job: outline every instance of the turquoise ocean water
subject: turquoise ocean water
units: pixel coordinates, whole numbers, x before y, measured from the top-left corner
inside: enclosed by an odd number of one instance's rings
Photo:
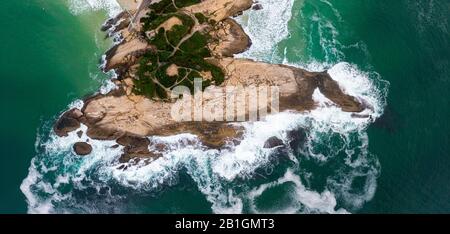
[[[365,100],[373,108],[367,112],[371,119],[357,119],[325,104],[327,100],[317,92],[314,97],[321,105],[317,111],[298,115],[284,113],[270,118],[265,122],[246,124],[247,134],[242,144],[229,152],[206,151],[199,146],[180,147],[185,139],[195,140],[195,136],[185,135],[154,139],[172,144],[172,151],[162,159],[149,166],[133,167],[126,171],[117,170],[116,160],[120,149],[111,149],[111,142],[93,142],[95,153],[85,158],[76,158],[70,150],[75,137],[57,138],[50,131],[52,124],[59,114],[70,106],[79,106],[79,99],[98,90],[100,86],[107,88],[109,75],[101,73],[98,68],[102,54],[111,44],[99,30],[103,21],[118,11],[115,1],[87,0],[7,0],[0,3],[2,33],[0,59],[2,120],[0,165],[1,176],[0,213],[45,213],[49,212],[88,213],[124,212],[141,213],[278,213],[321,213],[325,212],[378,213],[450,213],[449,95],[450,91],[450,34],[448,30],[450,21],[450,0],[260,0],[264,10],[247,12],[237,19],[252,38],[253,48],[239,56],[269,62],[289,64],[315,70],[329,69],[329,73],[349,93]],[[286,130],[306,129],[306,144],[301,148],[272,156],[262,148],[265,138],[275,135],[286,140]]]

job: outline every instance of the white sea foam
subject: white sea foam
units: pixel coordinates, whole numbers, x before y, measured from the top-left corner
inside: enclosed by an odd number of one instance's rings
[[[84,134],[79,138],[75,132],[70,133],[68,137],[61,138],[52,134],[49,140],[43,143],[47,155],[62,155],[60,166],[70,168],[75,167],[75,171],[60,173],[54,182],[46,181],[44,177],[49,170],[48,168],[37,169],[33,160],[28,176],[24,181],[21,188],[27,198],[29,205],[29,211],[33,213],[41,213],[54,212],[51,204],[61,202],[71,201],[72,197],[57,192],[61,184],[71,183],[75,188],[83,189],[83,180],[89,179],[88,175],[95,171],[100,180],[106,182],[113,178],[123,186],[138,190],[154,191],[160,186],[178,183],[177,176],[181,168],[185,168],[188,174],[197,184],[198,188],[213,205],[213,211],[217,213],[238,213],[242,212],[244,200],[253,201],[259,192],[238,193],[228,186],[238,178],[251,178],[255,170],[269,164],[271,151],[263,148],[265,140],[272,136],[276,136],[287,142],[286,132],[303,126],[311,131],[307,143],[312,145],[320,139],[322,133],[334,131],[344,134],[350,131],[358,131],[363,129],[369,120],[365,119],[356,119],[334,107],[321,104],[319,109],[306,113],[300,114],[286,112],[271,116],[264,121],[242,124],[246,129],[246,134],[240,145],[230,150],[219,151],[215,150],[206,150],[200,145],[191,143],[197,141],[196,136],[188,134],[166,137],[151,137],[152,141],[168,144],[171,148],[162,157],[149,164],[139,164],[130,166],[125,170],[118,169],[117,159],[122,152],[121,148],[112,148],[115,142],[91,140]],[[283,178],[279,179],[275,184],[291,181],[295,184],[296,188],[292,196],[298,207],[290,210],[270,211],[278,212],[345,212],[336,208],[336,196],[329,190],[320,193],[307,189],[293,173],[290,168]],[[356,197],[350,191],[351,177],[342,182],[330,179],[329,184],[349,200],[354,200],[356,207],[373,196],[375,181],[372,180],[362,198]],[[85,157],[77,165],[73,160],[72,144],[79,141],[88,141],[93,147],[93,154]],[[31,187],[49,194],[49,198],[36,197]],[[326,99],[322,99],[319,92],[315,96],[319,102],[327,103]],[[259,188],[258,192],[272,186],[273,182]],[[53,171],[58,163],[52,163],[50,167]],[[253,212],[259,212],[257,207],[252,205]],[[86,133],[86,125],[79,129]],[[75,103],[73,107],[79,106],[83,103]],[[299,162],[291,156],[297,166]],[[356,89],[362,86],[352,86]],[[370,103],[376,108],[376,103]],[[353,91],[349,85],[349,92]]]
[[[103,10],[105,10],[109,16],[110,17],[112,17],[116,15],[121,12],[121,8],[117,1],[113,0],[69,0],[69,8],[72,13],[76,15],[82,14],[88,12]]]
[[[265,141],[271,137],[275,136],[281,139],[285,139],[286,131],[294,129],[299,126],[300,115],[287,112],[278,114],[269,116],[268,115],[266,120],[252,123],[242,123],[246,130],[244,137],[240,144],[231,151],[222,152],[222,156],[216,159],[212,165],[213,170],[220,176],[230,181],[234,180],[237,176],[245,176],[249,175],[262,165],[269,163],[269,157],[272,153],[271,150],[263,149]]]
[[[245,31],[250,37],[253,43],[253,45],[245,52],[236,56],[238,57],[253,58],[251,59],[259,60],[272,61],[276,50],[275,46],[289,35],[288,22],[292,16],[292,9],[294,2],[293,0],[262,0],[258,1],[262,5],[263,9],[259,10],[250,10],[243,13],[244,14],[235,18],[243,27]]]
[[[289,214],[294,213],[331,213],[329,214],[338,213],[348,213],[344,208],[336,209],[336,199],[333,193],[327,190],[320,193],[315,191],[312,191],[306,188],[301,181],[300,177],[293,172],[292,169],[288,169],[284,175],[276,181],[261,185],[248,193],[248,196],[251,201],[251,210],[255,213],[285,213]],[[289,197],[291,198],[290,204],[285,206],[287,207],[281,210],[278,208],[268,211],[263,212],[259,211],[254,202],[256,198],[260,196],[269,189],[286,183],[290,182],[294,185],[294,189],[290,191]]]
[[[53,204],[58,202],[67,200],[71,198],[71,194],[65,194],[58,190],[64,184],[71,184],[76,188],[81,189],[85,187],[81,182],[88,174],[91,169],[100,163],[105,165],[109,165],[115,161],[122,151],[123,147],[111,147],[117,143],[114,141],[102,141],[90,139],[86,134],[87,127],[84,124],[79,129],[69,133],[67,137],[58,137],[55,133],[51,133],[49,139],[40,144],[43,148],[44,153],[43,158],[36,157],[32,160],[28,175],[23,182],[20,188],[27,198],[30,213],[50,213],[55,212]],[[75,142],[88,142],[93,148],[92,153],[83,159],[77,157],[73,151],[72,147]],[[82,105],[82,101],[77,101],[69,105],[73,108],[77,108]],[[54,180],[43,178],[49,174],[57,174]],[[37,196],[36,191],[44,191],[49,196]],[[78,137],[77,131],[83,131],[82,135]]]
[[[104,95],[107,94],[112,91],[118,88],[118,86],[113,82],[111,81],[113,80],[108,79],[106,80],[105,80],[100,88],[100,93]]]
[[[326,61],[339,60],[343,60],[345,57],[344,52],[338,49],[343,46],[338,39],[339,33],[331,21],[332,20],[324,19],[317,14],[319,13],[315,13],[312,18],[312,21],[318,25],[318,29],[317,31],[319,34],[320,40],[319,42],[325,55]]]
[[[84,101],[82,100],[78,99],[74,101],[68,105],[69,109],[73,109],[76,108],[81,110],[82,109],[84,105]]]
[[[376,74],[362,72],[354,65],[342,63],[333,66],[319,61],[296,65],[315,71],[322,71],[331,68],[327,71],[333,79],[337,81],[345,92],[364,101],[368,108],[362,113],[363,117],[355,118],[349,113],[343,112],[316,89],[312,98],[318,103],[318,108],[309,112],[301,113],[286,112],[268,116],[266,120],[252,123],[241,123],[246,131],[240,144],[222,151],[205,149],[194,135],[184,134],[167,137],[149,137],[151,141],[165,144],[169,146],[163,156],[148,164],[140,163],[128,165],[126,170],[120,168],[121,164],[117,160],[123,151],[123,147],[114,148],[115,142],[89,139],[86,135],[86,125],[79,128],[85,133],[80,137],[74,132],[62,138],[51,133],[48,139],[42,139],[39,145],[44,148],[43,152],[32,160],[28,175],[20,187],[27,199],[30,213],[69,212],[106,212],[100,201],[89,203],[83,200],[79,201],[73,194],[75,190],[80,191],[93,187],[99,194],[101,188],[111,183],[136,191],[155,192],[164,186],[177,184],[180,171],[184,169],[212,205],[213,213],[243,213],[246,206],[251,208],[245,212],[294,213],[345,213],[358,208],[373,197],[376,187],[376,178],[379,172],[378,161],[368,151],[368,138],[365,132],[366,127],[383,113],[386,91],[378,82]],[[288,35],[287,26],[293,1],[289,0],[261,0],[264,10],[247,12],[238,19],[252,38],[254,45],[250,50],[239,56],[263,60],[271,60],[277,44]],[[277,166],[271,159],[273,150],[263,148],[265,141],[274,135],[288,144],[287,132],[301,128],[307,129],[306,145],[301,149],[302,155],[293,155],[292,150],[286,153],[294,166],[289,166],[280,178],[271,178],[271,170],[267,171],[267,181],[247,188],[236,189],[237,184],[252,180],[257,174],[257,170],[265,167],[272,168]],[[289,191],[290,202],[289,206],[270,210],[261,210],[254,201],[269,189],[290,182],[295,188]],[[313,160],[316,164],[323,165],[329,162],[339,162],[338,170],[326,177],[325,186],[320,192],[310,188],[309,181],[314,180],[316,172],[303,167],[302,160]],[[84,158],[74,156],[72,145],[79,141],[88,141],[93,147],[92,153]],[[118,208],[122,195],[112,195],[109,191],[107,198],[109,203]],[[352,184],[356,178],[365,178],[364,186],[355,192]],[[61,188],[68,184],[72,186],[72,192],[67,193]],[[79,101],[72,103],[71,107],[81,108],[83,103]],[[338,205],[338,199],[345,203]],[[278,7],[283,3],[285,7]]]

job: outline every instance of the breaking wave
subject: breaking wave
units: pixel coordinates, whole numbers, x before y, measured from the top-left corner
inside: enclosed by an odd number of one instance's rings
[[[121,9],[120,5],[114,0],[69,0],[69,8],[72,14],[78,15],[81,14],[88,12],[94,11],[98,11],[102,10],[106,11],[110,18],[120,13]]]
[[[289,34],[288,26],[287,22],[291,19],[294,0],[264,0],[258,1],[263,8],[259,10],[250,10],[245,12],[240,16],[236,18],[237,22],[241,24],[246,32],[250,37],[253,44],[247,51],[237,56],[259,60],[266,58],[270,63],[275,55],[274,47],[282,40],[286,38]]]
[[[168,193],[167,188],[176,188],[184,192],[185,183],[193,185],[206,199],[214,213],[345,213],[357,211],[366,202],[372,199],[376,189],[376,182],[380,169],[377,157],[368,151],[369,141],[366,128],[383,113],[388,85],[374,72],[363,72],[356,65],[340,62],[332,66],[333,61],[312,61],[304,63],[291,63],[288,58],[283,58],[284,63],[319,71],[327,70],[331,77],[338,82],[345,92],[363,101],[367,108],[364,112],[357,115],[343,112],[317,90],[313,96],[318,108],[310,112],[300,113],[285,112],[269,116],[266,120],[250,123],[240,123],[246,130],[240,145],[230,143],[230,147],[221,151],[206,149],[195,135],[183,134],[167,137],[153,136],[150,140],[168,145],[164,156],[149,163],[139,162],[131,164],[123,164],[118,161],[123,149],[113,141],[97,141],[86,137],[86,126],[80,126],[83,133],[80,137],[75,131],[64,137],[58,137],[51,131],[52,121],[46,122],[38,135],[36,145],[37,156],[32,160],[28,175],[20,187],[26,197],[30,213],[85,213],[148,212],[137,206],[137,200],[153,201]],[[249,58],[268,59],[281,40],[288,36],[287,22],[291,16],[293,1],[282,0],[287,7],[280,11],[280,1],[270,0],[260,0],[264,10],[247,12],[238,21],[246,20],[245,29],[255,42],[251,50],[239,56]],[[88,141],[93,147],[92,153],[84,157],[75,156],[71,145],[79,141]],[[264,148],[267,139],[275,136],[291,147],[270,149]],[[258,35],[277,34],[266,41]],[[75,101],[70,107],[82,107],[82,101]],[[292,144],[292,135],[298,136],[299,144]],[[260,27],[270,31],[259,33]],[[339,45],[333,44],[335,50]]]

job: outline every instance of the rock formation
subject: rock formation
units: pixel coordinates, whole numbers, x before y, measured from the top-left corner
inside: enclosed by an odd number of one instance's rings
[[[80,127],[80,122],[88,127],[87,135],[93,139],[108,140],[115,140],[125,148],[121,161],[126,162],[133,159],[152,158],[159,157],[161,153],[150,152],[149,147],[153,144],[146,137],[155,135],[165,136],[183,133],[197,134],[206,147],[221,148],[228,142],[239,139],[243,130],[225,121],[208,122],[204,121],[192,121],[178,122],[172,118],[171,111],[174,106],[184,101],[187,97],[162,100],[156,97],[150,97],[136,91],[136,85],[143,79],[139,73],[143,58],[151,54],[159,54],[160,48],[150,43],[161,32],[168,34],[174,29],[181,30],[183,22],[180,18],[186,16],[191,18],[194,23],[184,37],[178,40],[179,44],[168,57],[175,55],[180,48],[198,32],[208,35],[207,48],[210,56],[204,59],[212,69],[197,73],[204,81],[212,80],[215,66],[220,69],[225,78],[220,82],[212,83],[207,89],[215,95],[202,101],[203,105],[214,106],[217,102],[225,99],[227,86],[240,86],[244,87],[265,85],[279,87],[279,111],[306,111],[316,108],[312,96],[315,90],[319,91],[344,111],[358,113],[365,109],[364,105],[354,97],[347,95],[340,89],[339,84],[330,77],[327,72],[311,72],[295,67],[257,62],[250,60],[233,58],[234,54],[243,52],[251,46],[251,41],[242,28],[230,17],[252,8],[253,0],[204,0],[197,4],[184,7],[170,6],[177,15],[173,16],[162,22],[153,30],[144,30],[152,16],[149,6],[153,6],[152,1],[121,0],[127,11],[107,21],[103,27],[112,36],[120,36],[121,41],[106,53],[105,72],[114,69],[118,75],[118,79],[114,81],[118,88],[107,94],[97,94],[86,99],[83,108],[71,110],[62,115],[53,129],[60,137]],[[180,64],[165,64],[165,75],[169,77],[179,76],[182,71]],[[268,149],[283,143],[275,138],[267,142]],[[248,116],[252,109],[248,105],[241,115]],[[244,102],[253,98],[247,94],[240,101]],[[238,95],[240,91],[234,91],[233,95]]]
[[[92,146],[89,144],[85,142],[78,142],[74,144],[73,148],[76,154],[81,155],[79,156],[84,156],[90,154],[92,151]]]

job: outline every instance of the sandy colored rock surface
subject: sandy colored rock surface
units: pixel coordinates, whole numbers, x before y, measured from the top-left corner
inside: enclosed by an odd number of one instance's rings
[[[238,13],[248,9],[252,6],[254,0],[205,0],[198,4],[194,5],[184,8],[184,10],[194,13],[201,13],[214,20],[218,22],[223,20]]]
[[[244,59],[225,58],[220,60],[212,61],[222,67],[226,74],[226,80],[222,86],[209,88],[214,95],[210,98],[204,96],[202,106],[213,106],[218,102],[226,103],[226,86],[277,86],[280,94],[280,111],[289,110],[303,111],[314,108],[314,102],[312,98],[313,92],[318,89],[331,100],[346,111],[353,112],[363,111],[363,106],[352,97],[347,95],[340,90],[338,84],[325,73],[313,73],[297,68],[281,65],[268,64]],[[162,129],[179,124],[172,118],[171,111],[174,105],[184,105],[184,100],[179,100],[175,102],[164,102],[152,100],[142,96],[132,94],[126,95],[117,95],[109,94],[96,97],[86,103],[83,113],[89,126],[94,129],[105,129],[116,133],[111,135],[99,136],[95,134],[97,132],[87,131],[91,136],[97,138],[113,138],[121,134],[129,133],[141,136],[156,134],[163,134]],[[235,96],[236,106],[243,102],[246,108],[243,118],[248,119],[249,111],[257,111],[248,105],[250,97],[240,98],[242,93],[239,89],[231,94]],[[226,117],[227,112],[225,105],[223,112]],[[228,114],[243,117],[234,112]],[[191,118],[194,119],[194,113],[192,112]],[[270,111],[270,102],[267,107]],[[192,108],[195,103],[191,103]]]
[[[128,10],[134,10],[138,8],[142,1],[143,0],[116,0],[123,9]]]
[[[238,54],[246,51],[251,45],[251,40],[238,23],[234,19],[228,18],[217,24],[216,29],[211,32],[212,37],[216,40],[209,44],[209,47],[215,57],[233,57],[234,54]]]
[[[185,98],[169,101],[157,101],[133,93],[133,81],[136,77],[135,73],[139,59],[145,52],[154,48],[148,44],[140,30],[141,24],[122,23],[130,16],[122,14],[111,20],[111,24],[121,24],[119,34],[123,37],[123,42],[106,52],[106,71],[114,69],[119,75],[119,80],[115,81],[119,88],[105,95],[98,94],[87,99],[82,110],[72,110],[63,115],[54,127],[57,134],[63,136],[79,127],[80,122],[88,126],[87,135],[94,139],[107,140],[116,140],[125,147],[121,160],[125,162],[135,158],[157,158],[160,154],[148,150],[152,143],[147,141],[146,137],[155,135],[168,136],[183,133],[196,134],[205,146],[218,149],[225,146],[227,142],[239,140],[243,130],[223,120],[236,121],[241,119],[248,120],[251,112],[267,109],[269,114],[275,105],[279,106],[279,110],[306,111],[316,107],[312,97],[315,90],[319,91],[344,111],[358,113],[366,108],[355,98],[344,93],[336,82],[325,72],[311,72],[298,68],[282,65],[270,64],[244,59],[234,59],[233,55],[244,51],[252,44],[250,39],[236,22],[228,17],[250,8],[253,0],[206,0],[202,3],[181,9],[189,14],[200,12],[217,21],[216,25],[208,27],[213,38],[209,45],[213,57],[206,60],[221,68],[225,75],[225,82],[219,86],[209,86],[201,104],[223,113],[221,121],[209,122],[204,120],[195,122],[194,113],[190,113],[191,120],[179,122],[171,114],[174,107],[192,108],[196,103]],[[268,101],[265,106],[251,107],[249,104],[255,97],[238,89],[226,93],[228,86],[242,87],[259,86],[275,86],[279,92],[279,103]],[[132,21],[137,22],[146,14],[149,0],[144,0],[139,6],[129,0],[126,8],[137,9]],[[235,108],[230,111],[219,103],[225,103],[229,96],[235,96],[235,106],[244,105],[245,111],[239,111]],[[172,17],[160,26],[169,29],[180,23],[176,17]],[[178,66],[168,66],[166,72],[169,76],[178,73]],[[201,73],[205,80],[212,74]],[[269,90],[268,100],[272,100],[272,95]]]

